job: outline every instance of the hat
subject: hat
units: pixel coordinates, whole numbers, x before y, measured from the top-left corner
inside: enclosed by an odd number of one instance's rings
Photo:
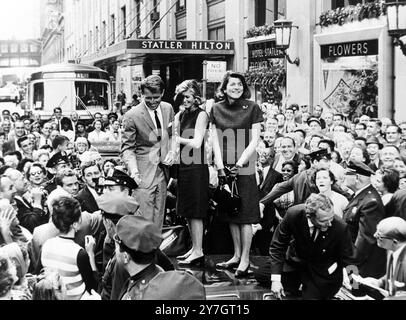
[[[329,145],[332,151],[333,149],[334,151],[335,145],[334,141],[333,141],[329,139],[323,139],[319,141],[319,146],[321,142],[322,143],[326,143],[329,144]]]
[[[378,138],[374,137],[371,137],[367,139],[366,144],[367,146],[371,144],[377,144],[380,150],[381,149],[383,148],[383,144],[379,142]]]
[[[350,173],[357,174],[368,177],[375,174],[375,173],[370,167],[365,164],[361,162],[351,160],[347,168],[346,173],[347,174],[352,174]]]
[[[116,113],[112,112],[108,114],[108,119],[113,118],[115,118],[117,120],[118,119],[118,115]]]
[[[206,300],[206,294],[204,286],[199,280],[187,272],[185,271],[170,271],[159,273],[150,281],[143,294],[142,300]]]
[[[137,189],[138,185],[133,178],[132,178],[127,174],[119,170],[115,169],[111,175],[110,174],[105,178],[105,182],[104,185],[107,186],[111,186],[118,185],[122,186],[127,187],[131,190]]]
[[[117,192],[113,193],[109,192],[104,194],[97,199],[97,203],[99,207],[99,209],[106,213],[110,215],[115,215],[121,217],[127,215],[133,215],[138,211],[139,205],[135,198],[121,192]]]
[[[159,248],[160,245],[163,239],[160,230],[157,225],[143,217],[139,216],[127,215],[120,219],[117,225],[117,231],[116,236],[125,246],[134,251],[144,253],[150,253]]]
[[[331,154],[327,151],[329,150],[324,149],[320,149],[316,151],[310,153],[309,156],[312,161],[314,160],[318,160],[319,162],[322,158],[323,159],[331,160]]]
[[[310,118],[309,120],[308,118],[307,124],[310,125],[310,123],[315,122],[317,122],[321,127],[321,123],[319,119],[315,118]]]
[[[62,155],[62,153],[58,152],[50,158],[46,165],[47,168],[53,168],[58,165],[63,164],[69,164],[69,160],[67,156]]]

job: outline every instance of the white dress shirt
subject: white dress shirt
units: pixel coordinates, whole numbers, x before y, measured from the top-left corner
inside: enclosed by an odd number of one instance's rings
[[[163,126],[163,119],[161,107],[160,105],[156,110],[158,115],[158,118],[161,124],[162,129],[164,129]],[[153,122],[155,126],[155,128],[157,128],[157,124],[155,118],[155,110],[151,110],[151,109],[147,107],[148,111]]]

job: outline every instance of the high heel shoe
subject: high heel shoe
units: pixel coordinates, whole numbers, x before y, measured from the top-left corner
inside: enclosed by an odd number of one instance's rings
[[[216,266],[217,269],[222,269],[226,270],[235,268],[239,266],[240,262],[239,259],[238,261],[229,263],[227,262],[225,262],[217,263]]]
[[[188,251],[186,254],[176,257],[177,260],[184,260],[190,257],[192,253],[192,250]]]
[[[190,261],[188,257],[187,259],[180,261],[178,261],[178,264],[179,266],[184,265],[199,266],[203,266],[205,262],[205,257],[204,255],[202,256],[191,260]]]
[[[242,271],[237,269],[237,271],[235,273],[235,278],[244,278],[248,277],[250,267],[250,263],[246,269]]]

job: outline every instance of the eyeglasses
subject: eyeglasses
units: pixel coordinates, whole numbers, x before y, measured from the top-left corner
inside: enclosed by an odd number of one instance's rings
[[[44,172],[40,171],[36,171],[38,172],[31,172],[30,175],[33,176],[40,175]]]
[[[375,238],[379,240],[387,239],[389,240],[393,240],[392,238],[380,235],[377,231],[374,235]]]

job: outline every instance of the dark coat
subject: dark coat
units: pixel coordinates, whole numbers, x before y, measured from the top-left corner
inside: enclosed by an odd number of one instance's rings
[[[377,225],[385,216],[385,210],[380,196],[374,187],[369,186],[350,201],[343,214],[343,219],[349,226],[353,243],[355,244],[355,264],[358,268],[360,275],[364,277],[371,277],[378,278],[384,275],[386,266],[386,251],[378,246],[374,235],[377,229]]]
[[[22,226],[32,233],[36,227],[45,224],[49,221],[49,217],[45,211],[39,208],[35,208],[27,201],[19,197],[15,197],[15,201],[17,208],[17,217],[20,222],[21,227]]]
[[[386,213],[386,217],[394,216],[404,218],[402,219],[406,220],[406,190],[400,190],[395,193],[385,207]]]
[[[340,289],[343,279],[343,268],[353,263],[353,247],[350,234],[348,227],[340,218],[335,216],[331,227],[325,232],[320,231],[314,243],[311,239],[310,231],[305,211],[305,207],[303,204],[289,208],[287,214],[277,228],[270,247],[271,265],[271,275],[282,275],[285,259],[293,266],[295,266],[296,271],[301,272],[301,279],[303,286],[303,298],[327,299],[332,298]]]
[[[398,258],[396,265],[393,266],[393,279],[390,279],[389,274],[390,267],[388,262],[386,274],[380,279],[380,287],[384,288],[384,289],[389,291],[390,286],[389,285],[389,281],[392,280],[392,286],[394,290],[390,295],[395,296],[397,292],[402,291],[406,294],[406,247],[403,247]],[[395,285],[395,281],[403,284],[404,285],[399,287]]]
[[[99,207],[94,197],[86,185],[84,188],[77,194],[76,198],[79,202],[81,206],[82,211],[86,211],[90,213],[94,213],[94,212],[99,210]]]
[[[259,187],[259,195],[261,199],[267,195],[273,188],[277,184],[283,182],[283,178],[281,174],[270,167],[266,177],[265,178],[263,183]],[[272,227],[275,214],[273,204],[270,204],[265,207],[264,213],[264,217],[262,218],[260,223],[263,229],[264,230],[268,230]]]
[[[16,143],[15,139],[12,139],[8,141],[3,144],[3,155],[7,153],[8,152],[12,152],[16,151]]]

